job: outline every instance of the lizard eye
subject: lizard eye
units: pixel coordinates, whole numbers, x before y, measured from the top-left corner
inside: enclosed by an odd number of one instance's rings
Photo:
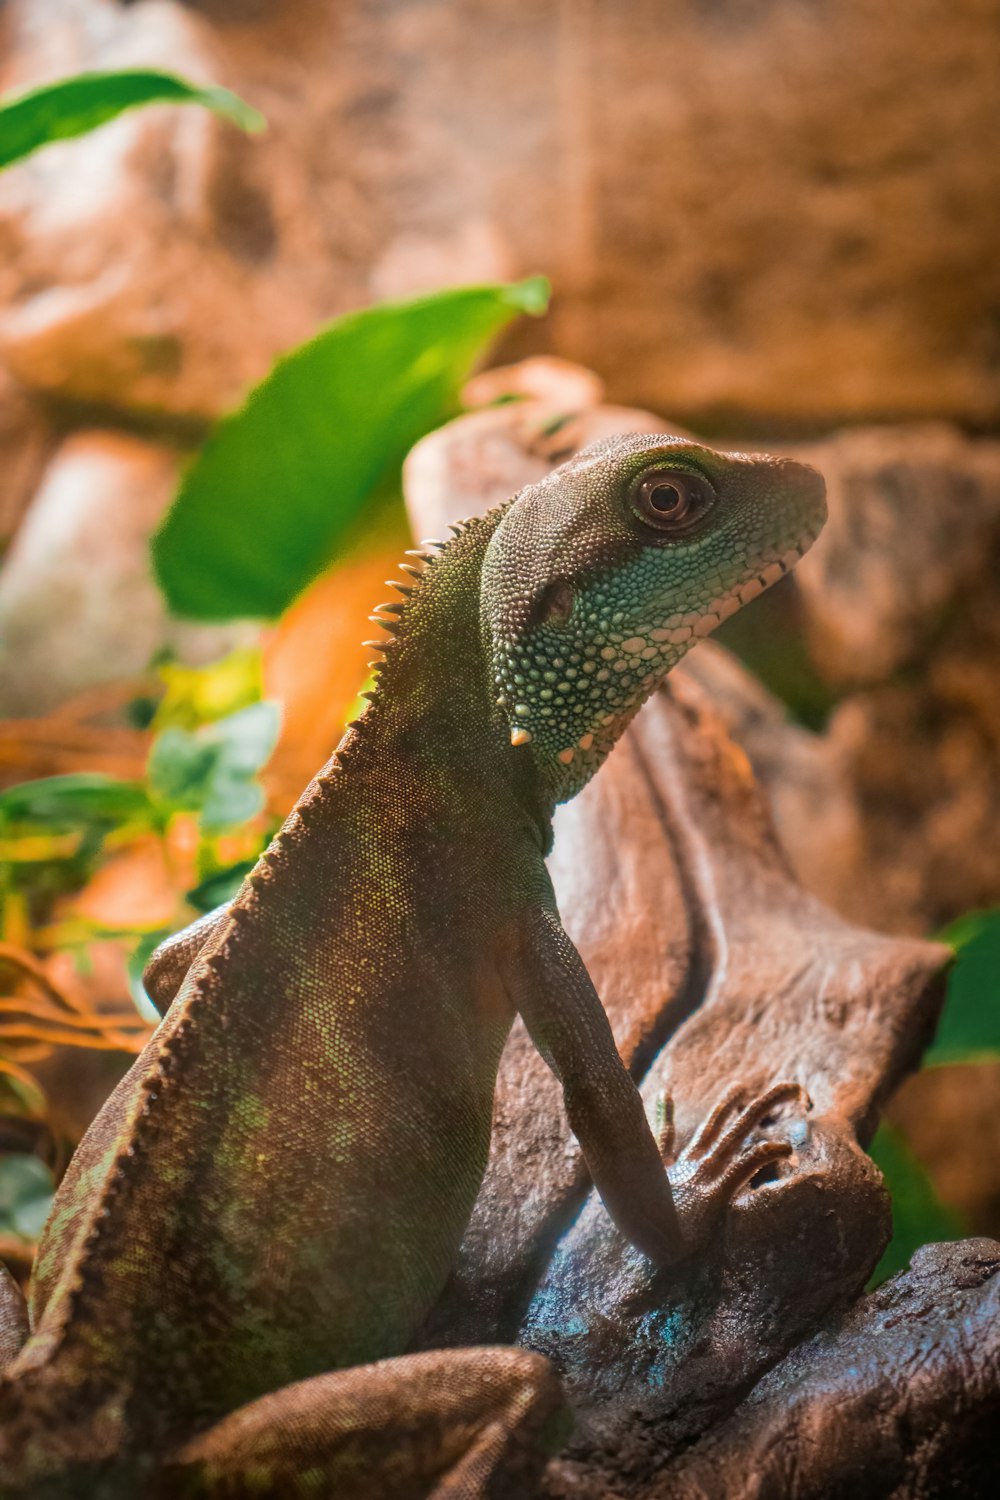
[[[656,469],[642,474],[634,483],[630,492],[631,506],[643,522],[661,532],[683,532],[688,530],[704,515],[714,502],[715,492],[707,480],[700,476],[685,472],[667,469]]]

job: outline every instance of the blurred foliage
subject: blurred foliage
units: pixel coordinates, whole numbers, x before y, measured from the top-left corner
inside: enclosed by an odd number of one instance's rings
[[[19,1150],[0,1161],[0,1232],[35,1237],[52,1192],[52,1173],[41,1155],[61,1166],[62,1157],[45,1133],[54,1115],[44,1087],[44,1066],[65,1047],[136,1053],[159,1018],[142,989],[141,975],[152,950],[170,932],[233,897],[276,826],[258,777],[278,739],[279,706],[264,700],[261,653],[244,649],[205,669],[162,660],[129,701],[114,690],[97,694],[97,712],[132,724],[120,753],[132,755],[137,772],[128,778],[89,769],[23,782],[0,793],[0,1051],[0,1114],[9,1125],[38,1127],[35,1156]],[[459,389],[489,340],[521,312],[542,313],[548,284],[537,278],[516,285],[466,288],[345,316],[279,362],[238,411],[221,423],[191,467],[154,545],[154,563],[170,604],[181,612],[217,619],[278,615],[315,575],[356,546],[360,528],[381,537],[375,507],[399,500],[399,466],[415,440],[457,411]],[[30,103],[37,143],[88,128],[141,99],[137,74],[130,90],[119,78],[108,94],[86,77],[16,101],[0,117],[0,142],[28,141]],[[103,743],[100,729],[84,731],[69,710],[35,726],[40,744],[79,745],[83,767]],[[110,992],[83,983],[108,945],[118,954]],[[241,102],[217,90],[187,95],[253,125]],[[152,98],[178,97],[179,80],[155,92],[164,75],[144,75]]]
[[[5,1117],[45,1122],[48,1102],[35,1069],[61,1047],[138,1052],[157,1016],[141,991],[141,972],[151,950],[167,933],[233,893],[274,829],[257,776],[273,750],[281,718],[276,704],[260,700],[260,660],[257,652],[239,652],[206,669],[161,666],[162,693],[154,715],[154,735],[143,780],[129,781],[95,773],[42,778],[0,792],[0,977],[0,1099]],[[74,954],[79,976],[87,973],[93,945],[112,940],[130,955],[121,996],[105,1006],[93,1004],[83,989],[52,977],[45,955]],[[115,860],[124,861],[134,914],[125,924],[92,914],[85,901],[74,906],[71,893],[94,891]],[[17,1155],[0,1164],[0,1198],[7,1189],[7,1172],[20,1173]],[[162,858],[149,864],[150,848]],[[146,892],[141,881],[155,881]]]
[[[924,1067],[957,1066],[1000,1060],[1000,910],[969,913],[949,926],[938,938],[953,947],[957,958],[950,972],[946,997],[935,1039],[924,1055]],[[929,1177],[899,1132],[883,1123],[869,1150],[885,1178],[893,1203],[893,1236],[871,1280],[874,1286],[907,1266],[913,1251],[928,1242],[958,1238],[969,1231],[959,1215],[940,1200]]]
[[[201,87],[165,71],[133,69],[85,73],[54,82],[0,103],[0,170],[51,143],[88,133],[127,110],[154,103],[195,104],[208,108],[248,132],[259,132],[266,126],[263,116],[230,91],[216,86]]]
[[[185,729],[193,729],[236,712],[258,702],[263,695],[263,677],[260,651],[254,647],[235,650],[209,667],[193,667],[170,661],[161,663],[158,674],[166,688],[153,716],[154,727],[163,728],[169,725]]]
[[[262,701],[194,731],[175,727],[164,729],[155,740],[146,770],[149,794],[160,809],[198,811],[204,832],[216,832],[249,821],[264,809],[265,796],[255,776],[274,748],[280,726],[280,711],[277,704]]]
[[[25,1154],[7,1156],[0,1164],[0,1234],[12,1234],[28,1242],[36,1240],[48,1214],[54,1189],[53,1177],[49,1168],[36,1157]]]
[[[924,1057],[924,1066],[937,1066],[1000,1060],[1000,910],[967,913],[939,934],[939,939],[952,947],[958,956],[949,978],[947,999],[934,1040]]]
[[[959,1215],[941,1202],[928,1175],[909,1148],[903,1136],[890,1125],[882,1123],[870,1147],[870,1154],[882,1172],[892,1198],[893,1234],[868,1285],[875,1286],[907,1268],[914,1252],[924,1244],[959,1238],[968,1232]]]
[[[548,285],[541,277],[515,284],[461,288],[408,301],[382,304],[337,319],[311,340],[280,359],[238,410],[220,422],[184,476],[176,499],[152,545],[157,576],[172,610],[181,615],[203,619],[276,618],[330,561],[363,508],[379,495],[396,493],[403,458],[419,438],[457,412],[459,390],[488,342],[520,313],[541,314],[547,305]]]
[[[259,653],[242,651],[206,668],[180,668],[168,663],[161,668],[164,692],[153,718],[154,736],[143,781],[128,781],[97,773],[79,773],[24,782],[0,793],[0,896],[20,895],[30,904],[43,905],[56,893],[82,887],[109,846],[118,849],[142,833],[166,836],[176,814],[196,814],[209,862],[213,837],[257,819],[265,806],[257,775],[273,751],[281,719],[278,704],[262,701]]]

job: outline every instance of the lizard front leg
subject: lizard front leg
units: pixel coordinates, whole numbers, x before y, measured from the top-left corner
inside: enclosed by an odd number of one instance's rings
[[[705,1243],[732,1197],[762,1168],[792,1153],[788,1141],[752,1141],[754,1133],[779,1104],[806,1097],[798,1084],[781,1083],[748,1102],[732,1092],[723,1099],[675,1162],[671,1124],[655,1140],[638,1090],[617,1052],[609,1021],[584,964],[552,908],[538,907],[527,911],[507,936],[499,962],[511,1002],[520,1012],[532,1039],[562,1083],[569,1124],[583,1151],[595,1185],[615,1223],[632,1244],[659,1265],[674,1263]]]
[[[336,1495],[337,1500],[419,1500],[474,1500],[530,1496],[546,1459],[569,1433],[559,1382],[546,1359],[519,1349],[497,1347],[432,1351],[325,1374],[290,1385],[242,1407],[187,1444],[164,1471],[157,1497],[202,1497],[206,1500],[302,1500]]]
[[[204,914],[186,927],[166,938],[152,953],[143,972],[142,981],[145,991],[162,1016],[166,1014],[193,964],[207,944],[214,940],[227,916],[229,909],[228,903]]]

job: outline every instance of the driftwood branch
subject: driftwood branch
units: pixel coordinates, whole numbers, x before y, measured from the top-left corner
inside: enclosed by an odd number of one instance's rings
[[[817,1479],[759,1490],[726,1486],[747,1464],[742,1444],[763,1443],[782,1416],[774,1382],[794,1358],[811,1379],[810,1339],[820,1327],[863,1329],[890,1292],[856,1303],[889,1235],[890,1207],[878,1173],[862,1149],[890,1092],[919,1059],[937,1021],[947,950],[915,940],[882,937],[841,920],[800,888],[775,844],[762,794],[704,687],[679,671],[646,707],[595,782],[559,813],[552,869],[563,917],[602,994],[619,1046],[651,1108],[661,1089],[673,1096],[681,1141],[732,1083],[755,1091],[786,1077],[803,1083],[814,1106],[804,1123],[792,1124],[796,1155],[740,1194],[712,1251],[666,1278],[656,1276],[618,1235],[593,1192],[563,1114],[559,1090],[519,1026],[511,1037],[499,1078],[491,1163],[456,1273],[425,1331],[424,1344],[519,1340],[550,1355],[562,1373],[579,1421],[573,1442],[546,1476],[551,1496],[665,1496],[681,1471],[692,1494],[817,1494]],[[448,521],[486,508],[602,432],[660,426],[646,414],[595,407],[554,429],[558,406],[542,399],[467,416],[423,443],[409,463],[408,500],[418,535],[437,535]],[[990,1256],[980,1248],[926,1255],[909,1276],[942,1283],[936,1326],[943,1374],[919,1410],[950,1400],[956,1371],[977,1356],[965,1348],[952,1255]],[[828,1401],[830,1432],[837,1432],[837,1387],[822,1384],[840,1368],[824,1350],[849,1348],[836,1330],[816,1343],[814,1402]],[[873,1387],[892,1386],[908,1360],[903,1334],[865,1373]],[[914,1472],[923,1436],[917,1426],[899,1442],[900,1464]],[[793,1475],[804,1414],[780,1428]],[[995,1353],[985,1351],[977,1374],[983,1391],[997,1390]],[[897,1494],[875,1471],[853,1494]],[[703,1480],[694,1458],[708,1442]],[[951,1311],[960,1314],[950,1343]]]
[[[795,1496],[797,1500],[855,1500],[859,1496],[995,1495],[1000,1485],[1000,1456],[996,1432],[1000,1380],[1000,1244],[985,1238],[955,1244],[927,1246],[916,1253],[910,1269],[856,1304],[844,1317],[787,1357],[760,1384],[733,1417],[688,1453],[648,1495],[654,1500],[757,1500],[765,1496]]]

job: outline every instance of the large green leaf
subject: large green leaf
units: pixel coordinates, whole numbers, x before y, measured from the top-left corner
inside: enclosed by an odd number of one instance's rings
[[[250,133],[264,129],[264,117],[229,90],[218,87],[199,87],[175,75],[157,70],[123,70],[83,73],[27,92],[0,104],[0,169],[55,141],[82,135],[105,123],[126,110],[151,103],[198,104],[220,114]]]
[[[883,1123],[879,1128],[870,1148],[870,1154],[882,1172],[892,1199],[893,1235],[868,1284],[877,1285],[908,1266],[913,1253],[925,1243],[961,1238],[967,1231],[959,1215],[940,1201],[928,1176],[898,1131]]]
[[[144,818],[149,812],[149,799],[142,783],[122,780],[99,773],[77,773],[39,779],[14,785],[0,793],[0,819],[5,817],[14,822],[38,823],[46,826],[72,828],[83,825],[102,824],[116,825]]]
[[[541,314],[547,305],[548,283],[537,277],[517,284],[469,287],[405,302],[382,304],[341,318],[279,361],[238,410],[219,424],[183,479],[174,504],[153,544],[155,570],[171,607],[178,614],[204,619],[277,616],[327,563],[368,500],[393,481],[409,448],[423,435],[455,412],[459,389],[488,340],[520,313]]]
[[[950,973],[946,1000],[935,1039],[924,1058],[924,1066],[938,1066],[1000,1059],[1000,911],[971,912],[959,919],[941,934],[941,938],[956,950],[956,961]]]

